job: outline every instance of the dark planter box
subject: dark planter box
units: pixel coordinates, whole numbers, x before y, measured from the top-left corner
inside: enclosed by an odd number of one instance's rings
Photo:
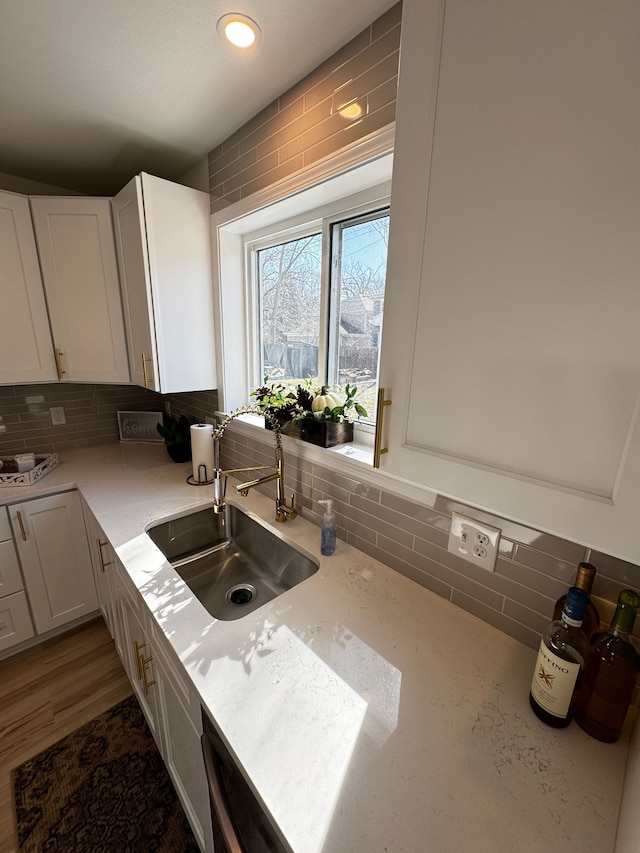
[[[300,437],[300,429],[298,423],[288,420],[282,420],[280,423],[281,429],[281,433],[288,436],[298,438]],[[265,421],[264,425],[266,429],[273,430],[274,428],[270,422],[265,417]]]
[[[340,423],[326,422],[320,422],[310,419],[300,420],[300,438],[303,440],[318,446],[328,448],[336,445],[353,441],[354,428],[353,423],[347,422]]]

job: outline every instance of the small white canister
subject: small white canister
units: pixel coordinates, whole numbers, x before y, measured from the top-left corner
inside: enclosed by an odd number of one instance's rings
[[[14,458],[17,464],[19,474],[20,473],[27,472],[35,467],[35,454],[31,453],[25,453],[21,454],[16,454]]]

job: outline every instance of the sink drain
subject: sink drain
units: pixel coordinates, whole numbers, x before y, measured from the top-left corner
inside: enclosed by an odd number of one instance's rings
[[[236,606],[245,605],[254,600],[257,594],[256,588],[252,585],[247,583],[238,584],[229,589],[226,594],[226,598],[228,602]]]

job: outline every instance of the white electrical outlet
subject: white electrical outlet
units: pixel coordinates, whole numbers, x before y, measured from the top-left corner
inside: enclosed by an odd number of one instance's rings
[[[489,571],[494,571],[496,562],[501,530],[485,523],[467,517],[457,512],[453,512],[448,545],[448,551]]]
[[[66,419],[64,409],[63,407],[51,407],[50,410],[51,421],[52,425],[62,425],[66,424]]]

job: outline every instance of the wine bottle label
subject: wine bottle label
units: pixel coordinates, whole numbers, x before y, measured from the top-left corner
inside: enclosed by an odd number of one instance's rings
[[[540,646],[531,685],[531,694],[539,706],[550,714],[559,718],[566,719],[575,687],[580,671],[580,664],[565,660],[555,655],[542,640]]]

